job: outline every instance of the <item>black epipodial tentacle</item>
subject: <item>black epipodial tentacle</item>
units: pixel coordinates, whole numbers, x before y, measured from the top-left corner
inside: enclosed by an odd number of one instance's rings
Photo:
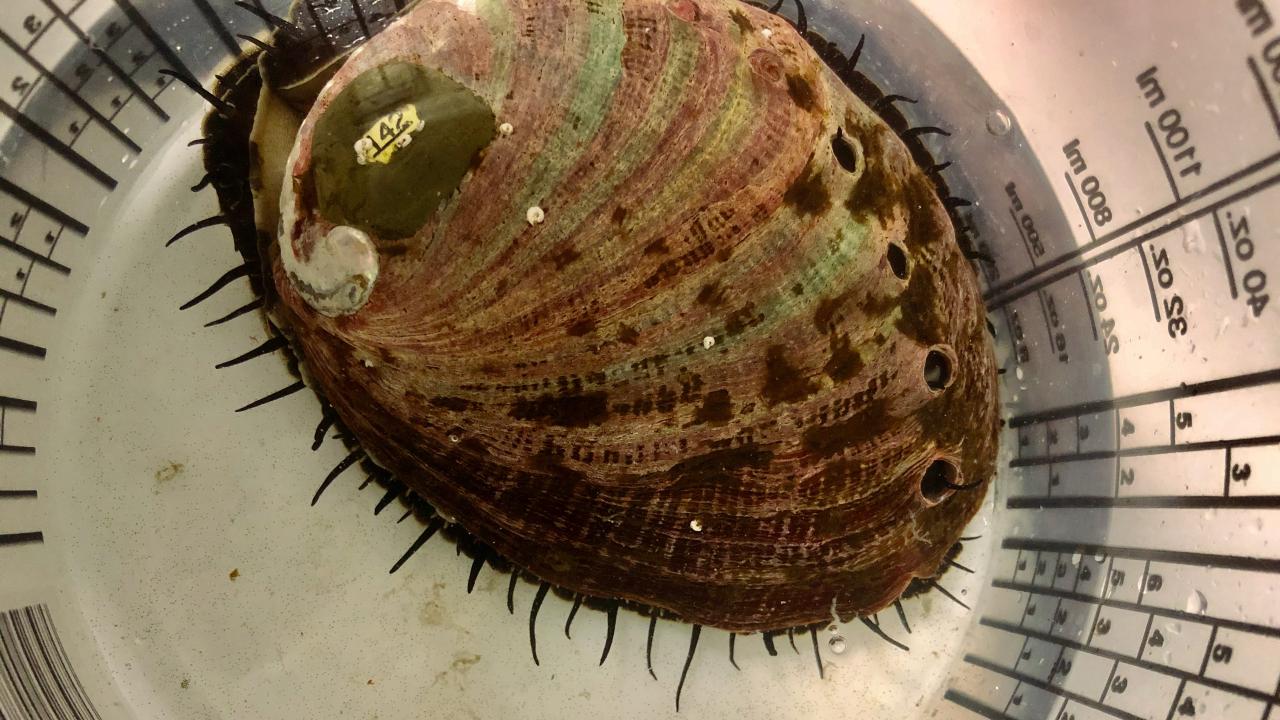
[[[183,228],[173,235],[166,243],[166,247],[170,246],[179,240],[197,231],[219,225],[227,224],[228,219],[225,215],[219,214],[195,222]]]
[[[900,622],[905,630],[908,634],[912,633],[904,608],[900,599],[894,601],[894,606]]]
[[[542,605],[551,586],[549,582],[543,581],[540,586],[531,607],[529,622],[529,636],[532,656],[535,665],[539,665],[536,643],[536,621],[537,615]]]
[[[680,701],[683,688],[687,675],[695,654],[702,627],[702,625],[694,624],[691,631],[690,642],[687,655],[685,660],[677,690],[676,699],[676,711],[679,712]]]
[[[970,606],[965,603],[949,591],[934,579],[930,579],[929,582],[931,586],[940,592],[946,597],[967,610],[971,610]]]
[[[811,637],[813,650],[819,673],[820,679],[824,679],[824,668],[820,652],[817,631],[817,626],[810,626],[809,631]]]
[[[255,299],[219,318],[204,324],[205,328],[213,327],[224,323],[260,308],[263,306],[263,301],[260,297]]]
[[[602,666],[607,658],[612,645],[615,633],[619,605],[617,601],[612,601],[607,608],[607,620],[606,637],[601,657],[599,663]]]
[[[275,352],[288,346],[288,342],[284,336],[280,335],[274,335],[256,347],[239,356],[215,365],[215,369],[223,369],[241,364],[255,358]]]
[[[567,638],[571,639],[571,626],[575,617],[583,602],[583,596],[579,594],[575,594],[573,604],[565,622],[564,629],[564,633]]]
[[[305,388],[305,384],[300,380],[288,386],[252,402],[237,409],[235,412],[243,412],[260,407],[276,400],[284,398]]]
[[[486,562],[486,554],[482,551],[478,551],[470,569],[467,585],[467,593],[471,594],[475,586],[479,574]]]
[[[337,477],[354,464],[364,457],[365,453],[362,449],[357,448],[350,453],[331,470],[316,491],[311,502],[312,506],[316,505],[322,494]]]
[[[909,647],[902,643],[892,638],[881,629],[878,624],[874,623],[869,619],[865,617],[858,618],[865,626],[882,639],[904,651],[909,651]]]
[[[444,526],[444,520],[437,516],[432,519],[422,533],[399,560],[390,569],[389,574],[393,574],[400,569],[409,558],[416,552],[437,532]]]
[[[646,664],[649,673],[654,680],[657,680],[652,664],[652,652],[654,637],[658,618],[656,610],[650,613],[650,621],[647,634],[646,649]]]

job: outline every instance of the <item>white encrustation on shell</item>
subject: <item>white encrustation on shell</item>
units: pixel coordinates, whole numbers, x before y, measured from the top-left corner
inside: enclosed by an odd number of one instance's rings
[[[545,212],[540,206],[532,206],[527,210],[526,217],[527,222],[531,225],[535,225],[540,224],[545,221],[546,217]]]
[[[297,253],[287,229],[294,226],[294,219],[300,210],[292,182],[287,177],[281,188],[280,207],[282,222],[278,244],[281,264],[292,286],[311,308],[328,317],[349,315],[358,311],[368,300],[378,277],[379,261],[377,249],[369,235],[360,229],[343,225],[333,226],[314,245],[305,261]],[[294,168],[298,158],[299,146],[295,144],[286,167]]]

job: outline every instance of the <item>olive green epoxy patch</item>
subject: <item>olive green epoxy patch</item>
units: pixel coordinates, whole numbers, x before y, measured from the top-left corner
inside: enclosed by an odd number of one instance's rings
[[[366,71],[344,88],[317,122],[312,153],[313,175],[319,212],[327,221],[364,230],[377,240],[396,240],[412,235],[433,216],[440,204],[458,188],[476,156],[496,135],[495,116],[484,100],[442,72],[405,62],[394,62]]]

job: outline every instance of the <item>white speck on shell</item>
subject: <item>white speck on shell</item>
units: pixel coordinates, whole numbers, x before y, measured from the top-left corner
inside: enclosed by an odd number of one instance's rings
[[[545,221],[545,211],[539,206],[532,206],[527,211],[526,216],[527,222],[531,225],[535,225],[540,224]]]
[[[696,518],[690,521],[690,529],[696,532],[700,532],[703,530],[703,526],[700,520]]]
[[[773,34],[773,30],[769,28],[765,28],[761,30],[761,35],[767,40],[771,38]]]
[[[709,350],[716,344],[716,340],[714,336],[708,335],[703,338],[702,344],[705,349]]]
[[[499,125],[498,130],[499,134],[505,137],[510,137],[514,132],[514,128],[512,124],[508,122],[504,122]]]

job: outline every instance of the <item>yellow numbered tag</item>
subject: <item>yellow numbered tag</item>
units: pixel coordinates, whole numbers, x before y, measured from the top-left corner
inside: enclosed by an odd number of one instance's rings
[[[388,164],[396,152],[410,144],[413,134],[419,132],[425,127],[425,123],[420,119],[414,105],[407,104],[383,116],[374,122],[354,146],[358,164],[363,165],[371,163]]]

